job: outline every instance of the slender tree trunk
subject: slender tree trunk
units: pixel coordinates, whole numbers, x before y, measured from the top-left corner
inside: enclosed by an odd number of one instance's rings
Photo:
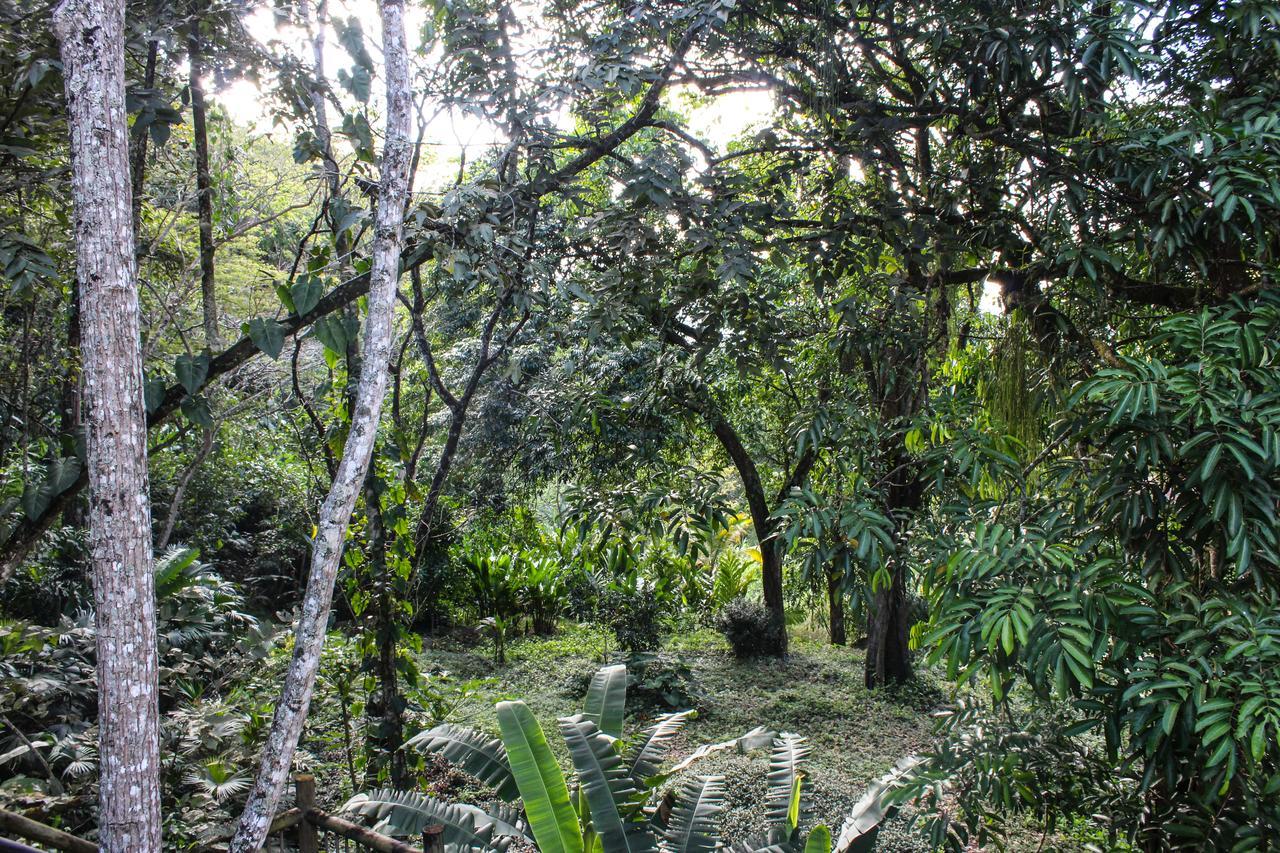
[[[458,404],[450,407],[450,424],[445,443],[441,451],[423,506],[415,532],[415,553],[425,554],[429,552],[428,546],[438,532],[438,520],[436,516],[446,483],[459,445],[471,398],[465,396]]]
[[[372,629],[373,648],[366,651],[365,666],[376,674],[377,687],[366,703],[367,734],[366,741],[366,775],[370,787],[377,787],[384,769],[393,788],[403,789],[407,783],[402,745],[404,740],[401,701],[398,688],[398,671],[396,666],[398,629],[394,605],[395,580],[388,571],[386,556],[386,532],[374,467],[371,462],[366,478],[364,491],[367,539],[369,554],[369,574],[376,591]]]
[[[73,285],[67,305],[67,327],[66,331],[67,365],[62,381],[60,396],[60,432],[64,456],[77,455],[77,444],[81,438],[83,408],[81,350],[81,323],[78,285]],[[63,516],[65,524],[77,527],[82,526],[85,520],[85,507],[81,501],[72,500],[67,503]]]
[[[827,592],[829,612],[829,638],[831,645],[845,646],[847,640],[845,618],[844,593],[841,587],[841,575],[832,569],[827,570]]]
[[[215,281],[214,254],[215,250],[212,231],[212,193],[209,163],[207,113],[202,83],[203,69],[198,17],[192,21],[188,42],[189,68],[189,89],[191,98],[198,206],[199,258],[204,334],[207,348],[211,351],[219,346],[218,315]]]
[[[777,646],[769,651],[771,655],[784,656],[788,650],[783,589],[783,543],[776,535],[775,526],[758,470],[733,427],[719,415],[707,415],[714,433],[726,451],[738,472],[748,504],[761,556],[763,597],[778,638]]]
[[[918,469],[901,448],[901,442],[897,441],[893,452],[887,455],[889,470],[895,471],[887,492],[887,508],[899,532],[897,554],[890,558],[891,585],[874,592],[869,618],[865,673],[865,682],[868,688],[909,681],[914,676],[909,646],[910,616],[907,595],[908,568],[905,563],[904,545],[900,533],[907,523],[907,516],[920,508],[923,498],[923,484],[920,480]]]
[[[436,513],[458,449],[470,407],[485,373],[507,350],[524,321],[522,319],[494,351],[493,338],[498,322],[508,306],[512,289],[508,288],[499,299],[487,319],[480,338],[480,349],[467,381],[460,396],[456,397],[450,392],[436,366],[420,315],[422,303],[420,279],[416,270],[413,274],[414,289],[413,332],[421,355],[427,366],[430,381],[450,412],[449,429],[431,481],[415,531],[415,553],[421,566],[420,558],[429,552],[429,545],[439,531]]]
[[[135,241],[141,234],[141,208],[145,185],[145,170],[148,147],[149,133],[148,128],[140,127],[134,133],[133,140],[131,180],[132,191],[131,210]],[[148,45],[148,53],[144,73],[143,87],[148,90],[154,87],[156,66],[158,53],[158,40],[152,38]]]
[[[85,396],[88,406],[89,540],[94,579],[98,687],[100,775],[99,845],[103,851],[159,851],[161,843],[158,730],[156,631],[147,466],[147,421],[143,401],[143,383],[124,80],[123,0],[64,0],[54,11],[54,25],[60,41],[71,136],[77,268],[81,297]]]
[[[213,429],[204,428],[201,446],[179,477],[167,512],[161,534],[155,543],[155,548],[162,551],[167,547],[172,536],[186,490],[198,469],[213,447],[215,433]]]
[[[259,771],[230,847],[234,853],[248,853],[261,846],[287,780],[294,753],[304,725],[324,643],[333,589],[347,526],[369,464],[387,384],[387,372],[392,344],[392,317],[400,263],[404,206],[408,187],[410,97],[403,0],[381,0],[388,108],[386,142],[382,157],[380,186],[374,230],[373,261],[365,336],[364,362],[350,429],[334,481],[322,507],[313,546],[312,568],[297,625],[294,652],[263,753]]]

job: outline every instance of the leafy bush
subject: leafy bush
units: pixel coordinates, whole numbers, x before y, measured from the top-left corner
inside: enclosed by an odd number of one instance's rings
[[[553,633],[559,619],[569,605],[569,587],[566,576],[572,574],[554,557],[527,551],[507,552],[490,551],[465,555],[464,559],[469,571],[468,578],[472,605],[482,624],[493,633],[495,644],[495,658],[498,663],[504,663],[506,640],[523,625],[530,632],[544,635]]]
[[[621,583],[610,584],[601,597],[599,606],[600,621],[612,631],[619,647],[629,655],[653,651],[660,646],[666,626],[664,601],[650,584],[640,578],[632,587]]]
[[[739,597],[726,605],[716,617],[715,626],[726,638],[735,656],[740,659],[748,659],[768,655],[779,646],[778,627],[774,625],[767,610],[762,603]]]
[[[272,612],[288,608],[304,582],[312,522],[308,512],[316,503],[307,486],[306,467],[280,443],[279,423],[266,422],[250,426],[223,424],[211,454],[199,465],[184,494],[171,541],[182,542],[198,549],[221,577],[240,585],[249,601]],[[167,518],[175,485],[191,460],[187,454],[165,454],[152,458],[152,496],[156,521]]]
[[[0,589],[0,607],[7,617],[47,625],[55,625],[60,616],[71,616],[92,606],[93,594],[87,570],[87,550],[84,530],[69,526],[52,529],[37,554],[14,573]]]
[[[760,563],[739,549],[731,548],[720,553],[712,566],[710,588],[706,605],[711,612],[717,612],[736,599],[745,598],[753,586],[757,586],[760,576]]]
[[[1008,470],[1009,491],[1025,495],[1006,518],[985,503],[944,533],[939,571],[924,574],[933,607],[927,641],[953,677],[984,678],[1006,714],[1018,713],[1010,695],[1017,688],[1040,704],[1065,703],[1073,715],[1029,752],[1015,736],[968,757],[945,745],[934,753],[921,785],[934,785],[940,773],[964,779],[999,761],[1007,780],[1037,777],[1045,755],[1054,773],[1080,776],[1080,791],[1093,787],[1093,767],[1074,758],[1101,742],[1111,777],[1127,777],[1141,805],[1117,802],[1099,807],[1129,842],[1144,848],[1257,849],[1280,834],[1280,551],[1275,528],[1280,475],[1280,298],[1268,297],[1168,319],[1149,343],[1077,387],[1053,447],[1064,447],[1035,481]],[[1072,795],[1044,800],[1040,785],[978,785],[986,803],[960,801],[966,810],[952,831],[957,840],[994,831],[985,812],[993,800],[1002,811],[1031,808],[1051,819],[1090,814],[1098,802]],[[972,740],[983,726],[956,724],[955,739]]]
[[[698,693],[691,668],[681,659],[659,654],[636,654],[629,657],[626,663],[630,677],[628,688],[632,696],[652,705],[664,706],[670,709],[691,708],[698,706]]]

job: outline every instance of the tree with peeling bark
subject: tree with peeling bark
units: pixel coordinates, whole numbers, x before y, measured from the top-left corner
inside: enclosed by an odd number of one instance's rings
[[[137,276],[134,248],[124,76],[124,3],[105,0],[66,0],[55,9],[54,23],[61,45],[71,138],[76,249],[87,429],[90,553],[93,570],[99,706],[100,800],[98,843],[104,851],[159,851],[161,846],[158,722],[158,661],[152,569],[151,525]]]
[[[252,851],[261,846],[289,777],[293,756],[304,727],[324,644],[334,586],[350,518],[362,488],[377,434],[385,393],[392,346],[392,322],[401,268],[404,213],[409,185],[411,106],[403,0],[380,0],[383,40],[387,117],[374,229],[368,305],[363,341],[362,365],[348,437],[330,489],[321,508],[312,547],[311,569],[295,629],[294,651],[262,754],[258,774],[231,843],[232,851]]]

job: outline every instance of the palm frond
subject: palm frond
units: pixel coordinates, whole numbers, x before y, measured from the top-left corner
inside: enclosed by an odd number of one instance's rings
[[[896,813],[896,807],[888,806],[883,802],[885,795],[909,774],[923,760],[918,756],[908,755],[898,761],[888,773],[873,782],[846,818],[834,847],[835,853],[868,853],[874,848],[880,825],[886,819]]]
[[[803,790],[802,764],[810,751],[805,738],[793,733],[782,733],[774,740],[768,776],[767,817],[772,824],[794,828],[797,821],[797,802]]]
[[[689,720],[696,717],[696,710],[688,710],[662,715],[657,721],[642,732],[639,739],[626,751],[626,760],[631,777],[639,784],[656,775],[666,758],[672,741]]]
[[[559,719],[559,726],[569,748],[571,758],[577,773],[581,791],[586,800],[593,828],[608,853],[652,853],[657,850],[655,841],[646,824],[634,820],[635,802],[640,792],[626,768],[617,748],[617,739],[599,729],[594,721],[582,714]]]
[[[663,777],[670,777],[686,770],[691,766],[709,756],[730,749],[735,749],[741,754],[767,745],[774,740],[776,733],[759,726],[737,738],[713,744],[704,744],[665,773]]]

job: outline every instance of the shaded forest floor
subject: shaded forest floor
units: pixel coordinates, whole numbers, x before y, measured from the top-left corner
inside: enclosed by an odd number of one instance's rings
[[[731,739],[757,726],[805,735],[811,747],[807,768],[812,810],[808,824],[826,823],[835,833],[871,781],[886,772],[900,757],[925,747],[931,728],[930,712],[945,700],[928,671],[910,688],[870,692],[863,685],[863,658],[861,650],[833,647],[811,635],[793,634],[791,655],[784,661],[738,662],[719,633],[703,629],[674,635],[647,669],[646,683],[628,691],[627,733],[633,732],[672,707],[659,694],[684,692],[699,715],[685,729],[672,752],[680,758],[701,745]],[[424,652],[422,664],[430,670],[449,672],[455,680],[484,679],[456,710],[456,721],[496,732],[493,703],[505,698],[522,698],[538,717],[553,747],[568,761],[554,724],[557,717],[579,712],[588,681],[608,650],[606,633],[593,628],[567,624],[552,638],[519,638],[508,648],[506,665],[493,664],[490,644],[470,645],[454,640],[437,640]],[[691,772],[725,774],[729,801],[722,821],[726,841],[739,841],[766,831],[765,804],[768,751],[758,750],[749,754],[726,751],[699,763]],[[883,827],[878,850],[924,850],[928,847],[908,832],[906,819],[899,818]]]

